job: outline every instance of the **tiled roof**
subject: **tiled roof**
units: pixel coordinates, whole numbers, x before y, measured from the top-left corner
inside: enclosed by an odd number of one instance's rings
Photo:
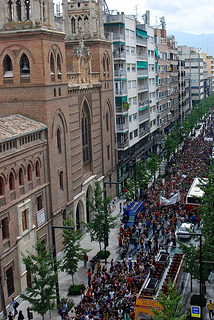
[[[47,128],[47,126],[42,123],[23,116],[21,115],[13,115],[1,118],[0,119],[0,140],[4,140],[12,138],[14,138],[17,136],[24,135],[41,130]]]

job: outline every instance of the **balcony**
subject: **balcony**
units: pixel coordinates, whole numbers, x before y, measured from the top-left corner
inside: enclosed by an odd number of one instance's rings
[[[137,76],[148,76],[148,69],[137,69]]]
[[[147,83],[146,85],[138,85],[138,91],[147,91],[149,87]]]
[[[144,100],[139,100],[139,107],[141,107],[149,104],[151,100],[146,99]]]
[[[121,89],[116,89],[115,92],[116,97],[117,96],[126,95],[127,93],[127,89],[125,88]]]
[[[121,52],[118,50],[119,51],[115,50],[113,52],[113,58],[116,59],[125,59],[126,58],[125,53],[126,52]]]
[[[139,136],[140,138],[146,135],[150,132],[150,128],[146,128],[148,129],[139,129]]]
[[[129,141],[127,140],[128,141],[121,142],[117,142],[117,149],[123,149],[128,147],[129,145]]]
[[[139,116],[139,123],[149,120],[150,116],[148,112],[147,114],[145,114],[141,116]]]
[[[126,77],[126,71],[119,70],[115,70],[117,71],[114,71],[114,77]]]
[[[116,127],[116,131],[119,132],[124,132],[128,130],[128,123],[124,124],[117,124]]]
[[[123,113],[128,114],[128,113],[127,109],[123,108],[122,104],[121,106],[116,106],[116,113]]]
[[[146,39],[136,36],[136,43],[139,44],[147,46],[147,39]]]
[[[125,41],[125,34],[117,33],[114,32],[113,35],[113,40],[121,40]]]
[[[140,60],[147,60],[148,57],[147,54],[139,54],[141,53],[137,54],[137,59]]]

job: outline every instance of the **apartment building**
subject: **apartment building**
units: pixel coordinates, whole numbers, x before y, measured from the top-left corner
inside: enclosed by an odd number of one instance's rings
[[[203,58],[207,65],[207,68],[208,78],[212,77],[211,78],[212,83],[211,87],[212,93],[214,90],[214,58],[206,53],[201,53],[203,57]]]
[[[189,47],[185,45],[186,46],[179,46],[178,50],[178,54],[185,60],[185,71],[186,77],[189,77],[190,81],[190,87],[191,97],[192,103],[197,103],[204,98],[204,81],[203,66],[204,68],[203,60],[203,56],[198,52],[196,48],[192,47]]]
[[[120,190],[125,183],[131,169],[132,159],[145,157],[153,149],[153,143],[150,133],[157,129],[156,114],[156,104],[155,65],[154,31],[151,27],[139,24],[136,24],[136,20],[134,16],[129,16],[122,13],[118,13],[115,15],[104,15],[104,26],[105,34],[107,39],[112,39],[113,52],[115,107],[116,133],[118,168],[118,179],[121,183]]]

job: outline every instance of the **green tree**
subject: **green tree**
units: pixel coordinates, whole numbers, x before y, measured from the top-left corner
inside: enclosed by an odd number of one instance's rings
[[[203,222],[200,229],[202,237],[202,261],[214,261],[214,236],[213,238],[214,230],[214,162],[209,169],[208,178],[205,184],[202,178],[200,188],[206,193],[201,200],[201,205],[199,214]],[[180,245],[183,251],[186,255],[185,259],[186,263],[185,270],[191,274],[193,279],[200,280],[200,266],[199,262],[200,254],[200,246],[196,244],[201,239],[197,236],[194,237],[195,242],[193,243],[186,244],[179,242]],[[213,268],[212,264],[203,263],[203,281],[208,280],[209,274]]]
[[[91,250],[81,248],[80,239],[81,241],[82,235],[81,230],[75,229],[75,225],[73,221],[73,219],[69,218],[65,221],[64,222],[64,226],[74,227],[72,228],[74,229],[63,229],[63,234],[62,232],[64,249],[65,254],[61,267],[61,269],[65,271],[70,275],[72,276],[72,282],[74,286],[74,275],[76,272],[78,268],[78,264],[80,260],[83,260],[84,255]]]
[[[103,226],[105,223],[106,237],[109,237],[110,230],[116,226],[115,219],[117,218],[112,216],[110,205],[111,200],[111,196],[107,196],[107,197],[104,196],[105,190],[101,190],[100,185],[98,181],[95,181],[95,186],[93,190],[94,195],[91,199],[87,199],[87,201],[91,211],[94,215],[92,220],[86,225],[87,229],[90,234],[91,240],[92,241],[98,242],[100,246],[100,251],[101,249],[101,243],[104,242],[104,233]]]
[[[37,241],[35,246],[33,247],[35,250],[35,254],[33,253],[27,252],[28,255],[22,258],[27,270],[31,275],[32,278],[31,287],[27,287],[26,292],[20,295],[25,300],[27,300],[31,305],[31,309],[41,315],[43,320],[44,320],[44,316],[48,310],[53,310],[54,306],[54,301],[56,298],[56,291],[55,286],[57,278],[57,273],[54,272],[54,260],[50,252],[45,249],[45,245],[42,245],[38,236]]]
[[[152,175],[150,171],[148,168],[147,163],[145,163],[141,160],[136,163],[136,176],[138,184],[138,186],[140,189],[142,191],[146,189],[147,189],[148,185],[151,180]]]
[[[157,299],[160,305],[163,309],[161,311],[157,311],[157,310],[153,308],[152,311],[154,314],[153,320],[162,320],[166,319],[167,320],[185,320],[187,316],[183,315],[179,317],[180,312],[181,313],[182,306],[181,299],[182,301],[182,296],[177,294],[179,293],[178,292],[176,286],[171,282],[170,281],[167,285],[168,291],[168,296],[162,292],[160,290],[160,293]]]
[[[154,179],[155,182],[156,178],[156,173],[159,169],[159,165],[158,156],[152,153],[151,153],[149,157],[146,161],[146,167],[147,167],[149,172],[150,172]]]

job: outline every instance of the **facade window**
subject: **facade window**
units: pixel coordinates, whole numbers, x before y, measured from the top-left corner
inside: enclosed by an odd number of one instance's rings
[[[107,157],[109,161],[110,159],[110,145],[107,145]]]
[[[81,123],[82,129],[82,140],[83,158],[83,164],[86,165],[91,162],[91,156],[90,137],[90,120],[88,108],[86,104],[86,102],[83,107]]]
[[[32,168],[31,164],[28,164],[27,171],[27,173],[28,181],[32,181]]]
[[[25,77],[30,75],[30,67],[29,60],[26,54],[23,53],[20,60],[20,73],[21,77]]]
[[[23,212],[22,210],[22,225],[23,231],[27,230],[28,229],[27,216],[28,218],[27,210],[26,208]]]
[[[76,33],[76,29],[74,16],[73,18],[72,16],[71,23],[71,33],[74,34]]]
[[[22,168],[20,168],[19,171],[19,186],[25,185],[24,184],[24,173]]]
[[[36,177],[40,177],[40,166],[39,161],[36,161],[36,167],[35,165],[36,173]]]
[[[60,171],[59,176],[59,180],[60,188],[63,192],[63,171]]]
[[[11,58],[7,55],[4,58],[3,62],[4,76],[5,80],[7,80],[7,78],[9,78],[13,77],[13,70]]]
[[[134,137],[137,137],[138,135],[138,129],[134,130]]]
[[[15,182],[14,175],[11,171],[10,173],[9,178],[9,187],[10,191],[15,190]]]
[[[7,217],[1,220],[3,221],[1,221],[2,227],[2,239],[5,240],[3,239],[8,239],[9,237],[9,221]]]
[[[54,97],[56,97],[56,89],[54,87]]]
[[[130,142],[133,138],[133,132],[130,132]]]
[[[104,79],[106,74],[105,63],[105,58],[103,56],[103,73]]]
[[[43,207],[43,203],[42,196],[41,195],[37,197],[37,211],[40,211]]]
[[[6,273],[6,277],[7,287],[8,297],[9,297],[13,294],[15,290],[14,289],[14,283],[13,270],[12,265],[11,267],[7,269]]]
[[[5,188],[4,181],[2,177],[0,177],[0,196],[4,195],[5,193]]]
[[[57,60],[57,74],[58,80],[61,80],[62,78],[61,67],[61,63],[59,54],[58,53]]]
[[[59,153],[62,153],[61,146],[61,133],[59,127],[57,130],[57,146]]]
[[[50,62],[51,76],[51,81],[55,81],[55,75],[54,60],[53,55],[51,52],[50,58]]]
[[[106,114],[106,130],[109,131],[109,120],[108,111]]]

